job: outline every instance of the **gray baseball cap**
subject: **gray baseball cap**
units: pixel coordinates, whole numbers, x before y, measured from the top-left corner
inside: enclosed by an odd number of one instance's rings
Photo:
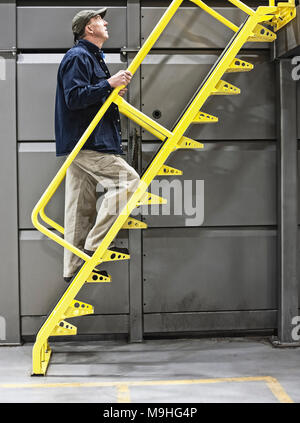
[[[107,8],[101,8],[103,9],[95,10],[82,10],[77,13],[74,17],[72,21],[72,29],[73,33],[75,36],[79,36],[83,35],[85,27],[91,18],[92,18],[99,15],[103,18],[106,14]]]

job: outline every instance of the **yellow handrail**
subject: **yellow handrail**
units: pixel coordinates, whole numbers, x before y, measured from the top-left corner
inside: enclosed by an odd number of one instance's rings
[[[63,234],[64,234],[64,228],[56,222],[51,219],[45,214],[44,207],[40,210],[40,216],[46,224],[47,222],[49,226],[50,226],[57,230],[59,232]]]
[[[238,27],[219,13],[210,7],[205,3],[201,0],[189,0],[199,6],[201,8],[220,22],[222,23],[229,28],[236,32],[238,31]]]
[[[243,1],[237,0],[228,0],[229,2],[233,4],[240,9],[250,16],[254,16],[255,14],[255,10],[254,10],[242,2]]]
[[[138,124],[142,127],[147,130],[159,139],[163,141],[168,137],[172,136],[172,132],[165,128],[131,105],[122,98],[121,97],[115,101],[118,106],[120,112],[130,119]]]

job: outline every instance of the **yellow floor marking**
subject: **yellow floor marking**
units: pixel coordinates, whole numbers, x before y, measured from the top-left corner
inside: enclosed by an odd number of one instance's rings
[[[129,387],[134,386],[154,386],[177,385],[205,384],[231,382],[245,382],[264,381],[272,393],[281,403],[293,403],[293,401],[285,391],[277,379],[269,376],[259,376],[257,377],[243,377],[200,379],[168,380],[133,381],[113,382],[91,382],[47,383],[31,384],[27,383],[11,384],[0,384],[0,388],[12,389],[17,388],[21,389],[26,388],[58,388],[69,387],[73,388],[80,387],[116,387],[117,389],[118,402],[130,402],[130,394]]]
[[[122,384],[117,384],[117,402],[120,403],[131,403],[130,393],[128,384],[126,384],[120,383]]]
[[[277,380],[277,379],[270,377],[268,377],[269,381],[267,381],[267,385],[276,398],[282,403],[293,403],[293,401],[287,394],[281,385]]]

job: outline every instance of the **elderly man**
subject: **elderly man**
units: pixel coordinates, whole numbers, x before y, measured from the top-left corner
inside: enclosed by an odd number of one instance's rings
[[[131,166],[121,157],[123,154],[119,111],[117,106],[112,104],[91,135],[67,171],[65,190],[65,239],[91,256],[103,239],[119,213],[139,184],[139,176]],[[104,55],[101,49],[103,44],[109,37],[107,27],[108,23],[104,19],[107,9],[96,10],[83,10],[76,14],[72,22],[72,27],[75,45],[64,55],[58,71],[55,116],[56,155],[60,156],[69,154],[113,89],[122,85],[127,86],[130,82],[132,76],[129,71],[123,70],[111,76],[104,60]],[[70,282],[84,262],[65,248],[64,261],[64,278],[66,282]],[[96,210],[96,189],[98,182],[106,189],[98,214]],[[110,249],[128,254],[127,250],[112,246]],[[123,88],[119,93],[122,97],[127,89]],[[108,275],[103,270],[101,274]]]

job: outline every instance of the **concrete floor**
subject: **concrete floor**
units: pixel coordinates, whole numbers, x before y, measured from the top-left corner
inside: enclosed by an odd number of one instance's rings
[[[47,375],[43,377],[30,377],[32,343],[17,347],[0,347],[0,402],[42,402],[121,403],[191,402],[200,403],[223,402],[227,403],[252,402],[276,403],[281,402],[300,402],[300,348],[273,348],[266,338],[215,338],[213,339],[188,339],[148,340],[141,344],[128,344],[123,341],[95,341],[86,343],[72,342],[50,343],[53,352]]]

